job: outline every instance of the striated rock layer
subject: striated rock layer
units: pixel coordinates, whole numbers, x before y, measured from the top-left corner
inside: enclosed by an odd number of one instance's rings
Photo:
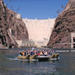
[[[0,44],[1,44],[6,47],[10,47],[15,46],[13,47],[18,47],[18,46],[17,40],[21,40],[20,41],[27,39],[25,40],[28,40],[28,34],[25,24],[22,20],[19,14],[17,14],[14,12],[8,9],[4,4],[3,0],[0,0]]]
[[[69,0],[68,5],[67,3],[66,7],[62,13],[60,14],[59,15],[56,20],[53,32],[52,32],[49,42],[47,46],[53,48],[71,48],[71,33],[75,33],[75,0]]]

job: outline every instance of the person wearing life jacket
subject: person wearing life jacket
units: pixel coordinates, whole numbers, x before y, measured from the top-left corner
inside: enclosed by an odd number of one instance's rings
[[[34,55],[34,52],[32,51],[31,50],[30,55]]]
[[[37,55],[40,56],[40,51],[39,52],[38,50]]]
[[[21,54],[19,55],[24,56],[24,51],[19,53]]]
[[[45,51],[44,54],[46,57],[48,55],[47,51]]]
[[[43,53],[44,52],[40,51],[40,55],[43,55]]]

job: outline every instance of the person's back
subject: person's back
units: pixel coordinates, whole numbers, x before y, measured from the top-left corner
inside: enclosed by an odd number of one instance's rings
[[[34,54],[33,50],[30,54],[30,55],[34,55]]]
[[[48,55],[47,50],[46,52],[45,50],[44,55]]]

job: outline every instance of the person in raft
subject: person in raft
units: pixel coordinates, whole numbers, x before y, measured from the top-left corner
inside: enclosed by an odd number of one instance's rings
[[[24,56],[24,51],[19,53],[21,54],[19,55]]]

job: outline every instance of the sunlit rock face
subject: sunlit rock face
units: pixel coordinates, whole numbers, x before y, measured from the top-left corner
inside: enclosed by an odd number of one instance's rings
[[[53,48],[75,48],[75,44],[74,44],[75,42],[73,38],[75,37],[75,0],[69,0],[69,1],[66,6],[62,13],[58,15],[58,17],[56,19],[54,28],[49,41],[47,46]],[[74,43],[72,43],[73,41]]]
[[[67,4],[65,9],[63,10],[65,11],[71,8],[75,8],[75,0],[69,0],[69,2]]]
[[[6,47],[10,47],[11,49],[12,45],[14,47],[18,47],[18,45],[19,43],[17,42],[22,41],[26,40],[24,39],[28,40],[28,34],[25,24],[22,20],[20,14],[18,14],[11,10],[7,8],[4,4],[3,0],[0,0],[0,45],[1,43],[0,47],[1,49],[1,45],[5,46]]]
[[[34,41],[36,45],[40,47],[41,46],[46,46],[49,40],[49,38],[52,32],[54,26],[55,20],[56,19],[23,19],[24,23],[25,23],[28,30],[29,35],[29,39]]]

